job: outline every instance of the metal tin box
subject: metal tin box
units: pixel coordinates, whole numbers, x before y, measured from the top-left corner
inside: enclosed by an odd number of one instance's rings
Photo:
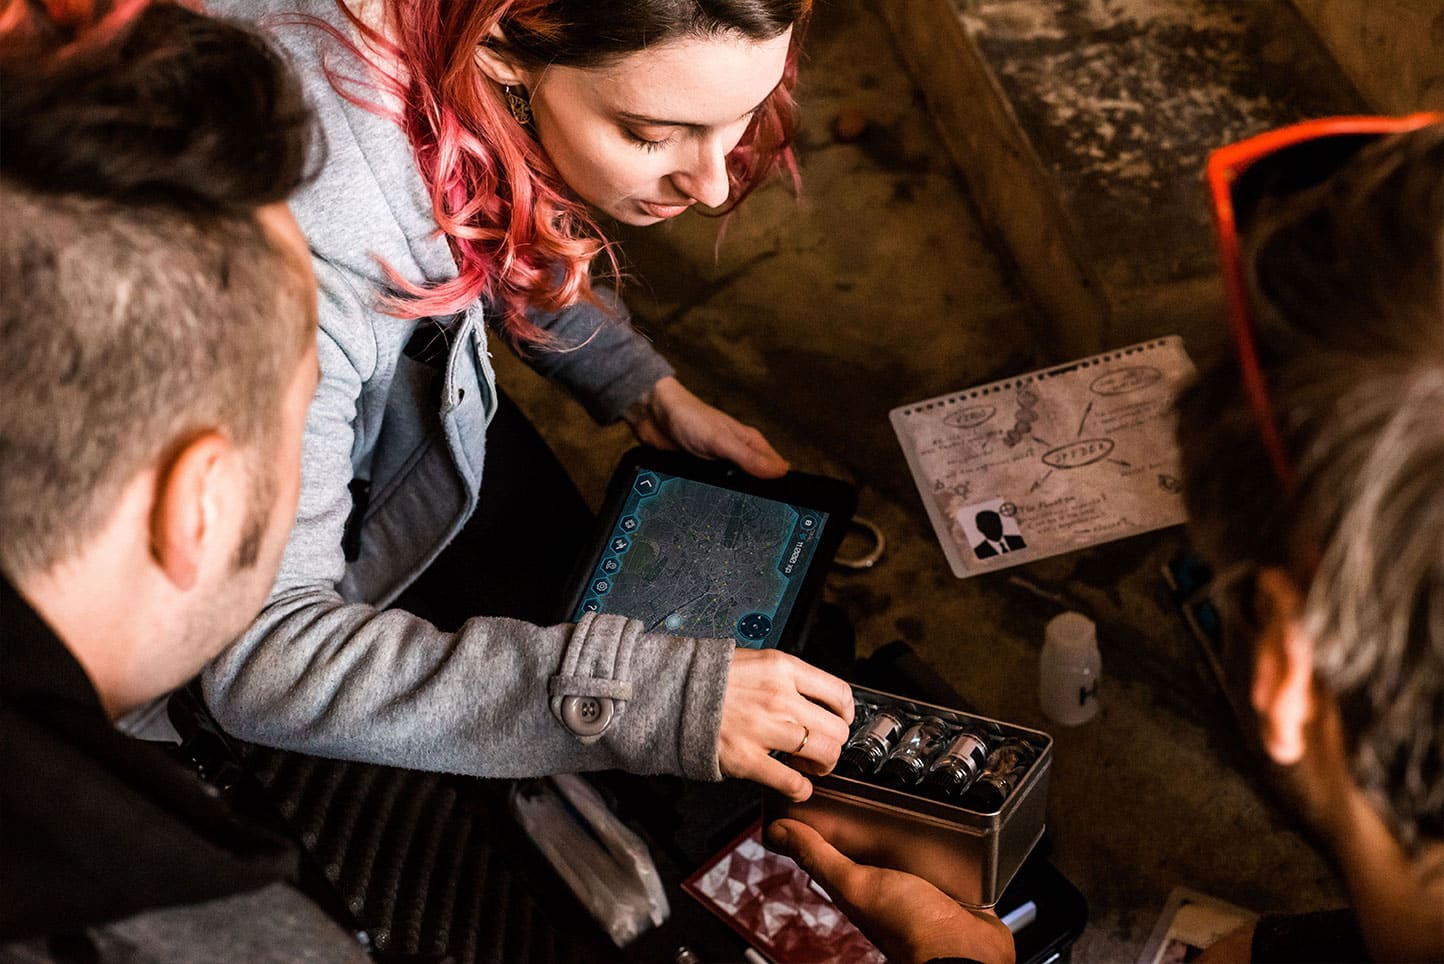
[[[772,791],[765,796],[764,822],[788,816],[811,825],[837,848],[859,862],[906,871],[925,878],[963,904],[979,908],[993,906],[1043,834],[1053,740],[1044,732],[856,686],[852,687],[857,698],[918,717],[935,716],[952,725],[978,727],[1026,742],[1037,754],[999,808],[987,813],[903,790],[835,774],[814,779],[814,793],[800,805]]]

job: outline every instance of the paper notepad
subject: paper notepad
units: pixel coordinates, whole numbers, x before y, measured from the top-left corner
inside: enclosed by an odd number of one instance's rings
[[[1195,371],[1179,337],[1171,336],[893,409],[889,416],[953,573],[960,578],[1005,568],[1186,521],[1172,411],[1174,396]]]

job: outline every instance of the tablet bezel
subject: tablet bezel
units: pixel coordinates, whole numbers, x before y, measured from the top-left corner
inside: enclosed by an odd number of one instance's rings
[[[570,623],[582,602],[625,503],[637,470],[651,470],[724,489],[826,513],[822,529],[815,537],[817,545],[799,587],[794,604],[775,646],[767,646],[796,654],[805,639],[806,630],[821,598],[821,587],[856,508],[856,493],[851,485],[840,479],[793,471],[778,479],[758,479],[725,460],[707,460],[679,452],[637,446],[625,453],[610,480],[592,534],[589,550],[581,557],[574,572],[567,604],[559,618]]]

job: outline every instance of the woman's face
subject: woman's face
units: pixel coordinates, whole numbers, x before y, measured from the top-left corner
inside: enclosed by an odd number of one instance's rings
[[[725,158],[738,143],[755,112],[781,80],[791,36],[791,30],[766,41],[754,41],[737,34],[678,40],[627,55],[609,66],[594,68],[549,67],[527,78],[537,136],[564,181],[584,202],[626,224],[647,225],[679,215],[694,202],[717,208],[730,197]]]

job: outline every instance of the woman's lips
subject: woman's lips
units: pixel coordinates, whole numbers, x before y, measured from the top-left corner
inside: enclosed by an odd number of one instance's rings
[[[665,204],[647,201],[639,201],[639,206],[651,216],[664,219],[671,218],[681,214],[690,207],[693,201],[689,201],[677,204]]]

